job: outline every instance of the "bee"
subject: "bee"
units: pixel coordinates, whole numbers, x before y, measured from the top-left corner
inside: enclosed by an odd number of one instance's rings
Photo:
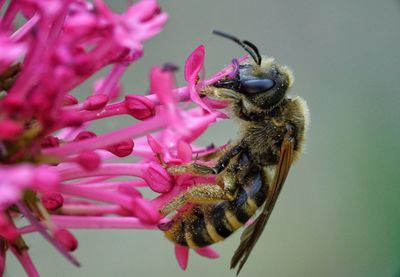
[[[200,184],[193,186],[164,205],[159,212],[166,215],[190,203],[190,208],[176,214],[163,229],[167,238],[177,244],[194,249],[204,247],[225,239],[244,224],[262,208],[258,216],[244,231],[241,236],[241,241],[231,260],[231,268],[237,268],[238,275],[266,226],[293,161],[297,159],[302,150],[308,123],[308,108],[305,101],[299,97],[288,98],[287,93],[293,82],[293,75],[288,67],[277,64],[274,59],[261,56],[256,46],[248,41],[242,41],[232,35],[218,31],[213,32],[218,35],[234,41],[250,54],[250,59],[236,65],[236,73],[226,77],[212,85],[204,88],[200,94],[228,102],[233,117],[239,121],[241,127],[240,138],[218,154],[215,166],[209,166],[197,162],[171,167],[167,170],[173,174],[177,175],[189,172],[195,175],[205,175],[212,174],[216,176],[216,182],[212,184]]]

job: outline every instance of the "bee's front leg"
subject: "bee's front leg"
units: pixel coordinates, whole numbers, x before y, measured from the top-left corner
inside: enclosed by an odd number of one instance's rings
[[[200,94],[206,96],[217,99],[218,100],[239,101],[241,100],[241,99],[240,95],[236,92],[232,90],[224,88],[219,88],[211,86],[206,86],[201,90]]]

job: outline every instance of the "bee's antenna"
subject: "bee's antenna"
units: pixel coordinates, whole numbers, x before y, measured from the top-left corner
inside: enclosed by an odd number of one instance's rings
[[[255,53],[257,57],[259,62],[258,65],[260,65],[262,60],[262,58],[257,47],[252,43],[250,41],[244,40],[243,43],[248,46],[251,47],[251,48]]]
[[[255,45],[250,42],[246,40],[242,41],[240,40],[236,37],[227,33],[221,31],[215,30],[213,30],[213,34],[221,36],[231,40],[235,42],[241,46],[246,52],[248,52],[256,63],[256,64],[260,65],[262,60],[261,56],[259,53],[258,49]]]

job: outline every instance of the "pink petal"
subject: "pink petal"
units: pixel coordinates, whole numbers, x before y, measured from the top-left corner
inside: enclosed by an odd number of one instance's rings
[[[188,264],[189,252],[189,248],[181,246],[182,245],[175,244],[175,254],[177,261],[179,265],[182,270],[186,270]]]
[[[203,45],[200,45],[191,53],[186,62],[185,67],[185,79],[188,83],[189,92],[192,101],[196,103],[209,112],[213,112],[210,108],[200,97],[197,91],[196,86],[200,78],[199,75],[204,65],[205,49]]]
[[[213,248],[209,247],[205,247],[201,248],[195,249],[196,253],[197,253],[202,256],[212,259],[214,259],[219,258],[219,254]]]
[[[199,74],[204,65],[205,52],[205,48],[204,45],[200,45],[191,53],[186,62],[184,72],[185,80],[190,83],[197,83],[197,82],[199,78]]]
[[[152,150],[155,154],[162,154],[163,152],[163,147],[153,136],[149,135],[147,135],[147,140],[148,144]]]
[[[187,163],[191,161],[192,159],[192,150],[190,144],[187,143],[181,140],[178,143],[178,149],[177,147],[178,152],[177,156],[181,159],[183,163]]]
[[[152,93],[156,93],[161,103],[167,104],[175,102],[175,96],[172,92],[175,86],[175,79],[173,73],[170,71],[163,70],[161,67],[153,66],[150,72],[150,90]]]
[[[173,72],[168,70],[164,70],[160,67],[153,67],[150,74],[150,91],[154,93],[158,96],[159,100],[163,106],[162,105],[161,112],[165,113],[163,115],[174,130],[181,134],[187,135],[188,131],[185,127],[184,119],[180,116],[179,110],[176,104],[175,94],[173,92],[175,85],[175,78]]]
[[[153,163],[150,163],[147,171],[148,175],[148,176],[145,177],[148,184],[151,189],[156,192],[163,193],[169,192],[172,189],[173,185],[173,181],[172,179],[165,169],[160,165],[156,163],[152,162]]]

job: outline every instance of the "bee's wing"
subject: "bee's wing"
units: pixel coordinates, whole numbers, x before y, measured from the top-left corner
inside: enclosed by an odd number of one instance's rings
[[[289,171],[293,159],[294,139],[289,136],[285,136],[284,140],[281,147],[281,152],[280,159],[276,167],[274,177],[269,187],[266,202],[262,212],[252,224],[245,229],[241,237],[241,242],[234,254],[231,260],[231,269],[238,266],[237,273],[238,275],[264,229],[272,211]]]

